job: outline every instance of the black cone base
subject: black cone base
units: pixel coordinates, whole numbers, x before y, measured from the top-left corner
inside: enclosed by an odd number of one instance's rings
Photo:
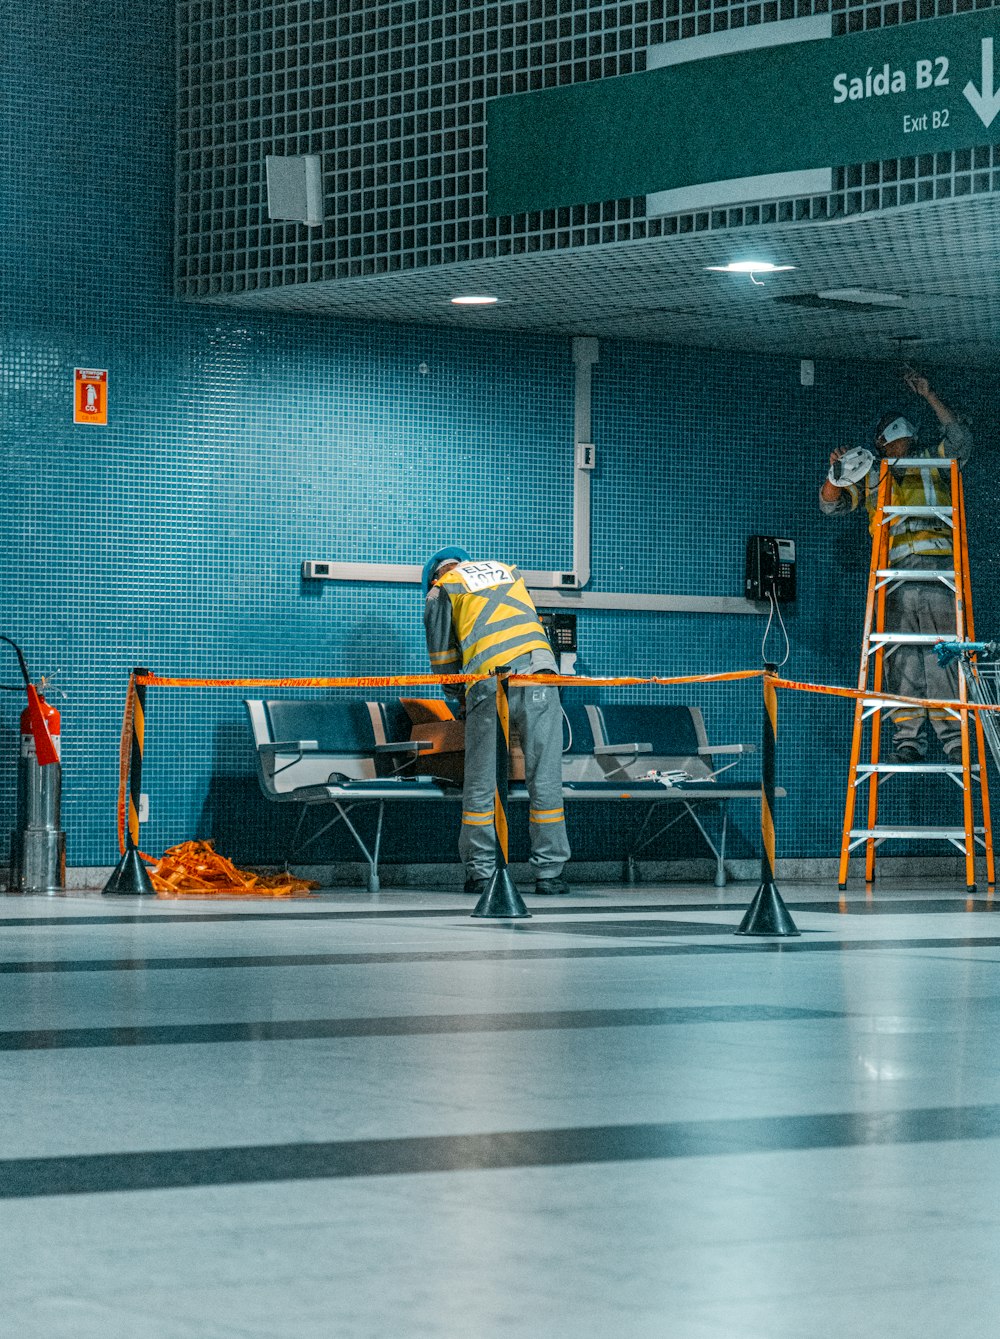
[[[761,884],[742,921],[735,933],[746,935],[798,937],[800,934],[773,881],[769,881]]]
[[[155,896],[155,891],[148,872],[137,849],[133,846],[129,845],[102,891],[104,895],[135,896]]]
[[[480,918],[501,918],[505,919],[530,917],[531,913],[527,909],[511,878],[507,867],[495,872],[471,915]]]

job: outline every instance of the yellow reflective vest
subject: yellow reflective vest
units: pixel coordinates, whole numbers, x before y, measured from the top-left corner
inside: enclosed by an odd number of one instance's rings
[[[961,462],[968,458],[971,447],[971,433],[965,425],[956,421],[946,425],[944,439],[933,449],[914,447],[914,454],[922,458],[941,457],[944,463],[941,468],[907,468],[905,455],[892,464],[888,505],[910,507],[921,506],[951,507],[950,460],[955,457]],[[893,564],[911,557],[950,558],[953,552],[953,530],[947,520],[930,517],[904,517],[891,522],[889,560]],[[877,463],[862,482],[843,488],[839,503],[820,507],[829,512],[855,510],[863,497],[869,519],[869,529],[874,535],[874,518],[877,505],[880,463]]]
[[[556,664],[550,645],[522,576],[516,568],[494,561],[466,562],[448,571],[431,586],[425,609],[425,628],[431,667],[444,673],[487,673],[527,655],[532,656],[532,669],[556,669]]]

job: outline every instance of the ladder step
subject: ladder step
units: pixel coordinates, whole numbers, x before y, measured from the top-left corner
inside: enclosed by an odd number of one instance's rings
[[[882,631],[869,634],[869,641],[876,644],[915,645],[924,645],[931,646],[948,639],[945,635],[938,633],[913,633],[891,632]]]
[[[881,763],[877,764],[859,763],[856,770],[867,775],[874,773],[883,774],[911,773],[934,774],[962,774],[964,768],[959,764],[937,763],[901,763],[897,764]],[[970,771],[979,772],[979,763],[971,763]]]
[[[940,457],[909,456],[897,459],[895,463],[904,465],[906,469],[915,469],[928,468],[941,469],[950,473],[952,458],[948,457]]]
[[[904,826],[878,826],[868,829],[850,829],[851,840],[867,838],[888,839],[896,838],[903,839],[960,840],[965,838],[965,831],[963,827],[930,826],[926,827],[908,825]],[[981,827],[974,827],[973,832],[979,835],[985,830]]]
[[[864,710],[883,711],[890,712],[899,709],[908,709],[913,707],[913,703],[879,698],[866,698],[861,700]],[[950,713],[957,717],[960,713],[957,705]]]
[[[932,569],[909,569],[890,568],[886,569],[877,569],[878,578],[891,579],[901,582],[929,582],[955,580],[955,574],[953,569],[946,568]]]
[[[902,517],[937,517],[942,518],[951,516],[953,512],[952,506],[929,506],[925,505],[917,506],[887,505],[882,510],[884,515]]]

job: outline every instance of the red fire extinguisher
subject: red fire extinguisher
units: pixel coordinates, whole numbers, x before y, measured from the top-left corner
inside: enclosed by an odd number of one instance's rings
[[[11,872],[9,886],[11,891],[34,894],[56,893],[65,887],[65,838],[61,828],[60,712],[32,687],[29,702],[20,719],[21,732],[16,825],[11,842]]]
[[[46,731],[52,743],[57,759],[61,758],[61,719],[59,709],[47,702],[42,693],[37,692],[36,697],[37,707],[28,706],[22,711],[20,719],[21,747],[21,758],[37,756],[36,751],[35,730],[38,714],[44,723]]]
[[[27,706],[20,718],[20,753],[17,782],[16,826],[11,838],[9,891],[36,894],[56,893],[65,888],[65,838],[60,825],[61,789],[61,767],[60,760],[61,726],[60,712],[46,700],[31,681],[24,655],[16,642],[0,633],[0,641],[10,644],[17,656],[27,696]]]

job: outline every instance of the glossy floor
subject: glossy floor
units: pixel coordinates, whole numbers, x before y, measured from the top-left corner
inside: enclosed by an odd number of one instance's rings
[[[737,1339],[994,1335],[1000,1310],[1000,923],[992,901],[919,886],[842,903],[825,888],[783,888],[803,937],[780,942],[733,937],[750,889],[602,888],[557,901],[528,899],[534,918],[511,924],[469,920],[470,903],[456,894],[339,894],[283,904],[0,898],[0,1250],[4,1280],[3,1333],[23,1339],[258,1339],[373,1336]]]

